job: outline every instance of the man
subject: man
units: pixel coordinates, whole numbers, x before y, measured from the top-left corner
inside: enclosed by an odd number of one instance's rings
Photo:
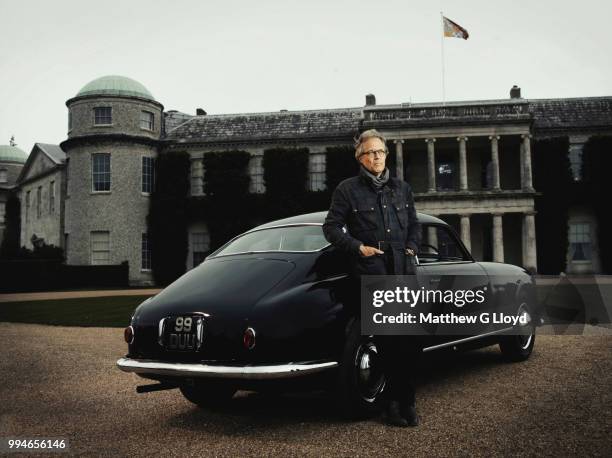
[[[388,152],[383,135],[373,129],[362,133],[355,143],[355,158],[361,163],[359,176],[342,181],[334,191],[330,208],[323,227],[326,239],[336,247],[352,255],[351,273],[355,278],[363,275],[414,274],[414,260],[420,244],[421,229],[417,220],[411,188],[405,181],[389,177],[389,171],[385,164]],[[376,342],[387,380],[386,391],[388,398],[387,419],[390,424],[397,426],[418,426],[415,402],[415,394],[408,365],[416,354],[416,349],[409,338],[398,336],[376,336]]]

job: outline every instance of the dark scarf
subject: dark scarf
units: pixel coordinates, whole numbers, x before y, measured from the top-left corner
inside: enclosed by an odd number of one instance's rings
[[[376,176],[370,172],[362,165],[360,167],[360,175],[365,177],[374,187],[375,189],[379,190],[388,182],[389,178],[389,171],[386,167],[379,177]]]

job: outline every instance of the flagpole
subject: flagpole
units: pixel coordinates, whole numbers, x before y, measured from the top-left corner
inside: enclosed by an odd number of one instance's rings
[[[444,60],[445,62],[444,55],[444,23],[443,14],[444,13],[440,12],[441,22],[442,27],[441,42],[441,57],[442,79],[442,103],[444,107],[445,105],[445,65]]]

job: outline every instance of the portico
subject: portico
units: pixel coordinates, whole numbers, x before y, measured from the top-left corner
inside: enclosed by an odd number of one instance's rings
[[[391,140],[389,144],[391,154],[388,160],[392,174],[408,181],[412,185],[418,210],[445,219],[455,227],[463,242],[478,260],[516,263],[535,271],[537,264],[535,239],[534,206],[535,192],[532,185],[530,117],[523,100],[482,102],[477,106],[467,103],[455,103],[445,107],[413,105],[375,106],[365,108],[365,128],[376,128]],[[453,117],[462,119],[461,125],[453,125]]]

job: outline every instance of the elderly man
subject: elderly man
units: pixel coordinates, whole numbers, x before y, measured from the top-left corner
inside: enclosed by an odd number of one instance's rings
[[[420,244],[421,228],[417,221],[411,188],[405,181],[389,177],[389,171],[385,164],[388,152],[383,135],[372,129],[362,133],[356,141],[355,157],[361,164],[359,176],[342,181],[334,191],[330,208],[323,227],[326,239],[336,247],[352,255],[352,275],[357,278],[362,275],[409,274],[414,273],[414,260]],[[416,413],[414,389],[408,365],[416,352],[409,338],[397,336],[376,336],[376,342],[387,380],[386,392],[388,397],[387,419],[390,424],[398,426],[415,426],[419,423]]]

